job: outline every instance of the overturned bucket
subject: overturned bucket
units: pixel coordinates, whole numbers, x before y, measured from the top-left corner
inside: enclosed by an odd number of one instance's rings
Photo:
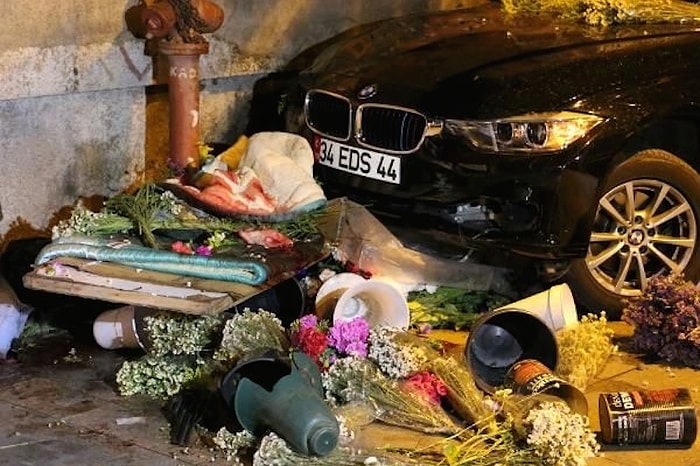
[[[578,324],[578,315],[573,295],[568,285],[563,284],[553,286],[546,290],[509,304],[500,309],[519,309],[535,315],[539,317],[554,331],[556,331]]]
[[[539,361],[551,370],[555,370],[558,359],[558,346],[552,329],[538,316],[522,310],[501,308],[485,314],[471,327],[465,349],[465,355],[468,366],[478,387],[490,394],[504,385],[507,373],[516,362],[526,359],[534,359]]]
[[[295,352],[288,355],[272,350],[263,354],[248,356],[241,361],[222,379],[219,389],[226,404],[234,410],[237,420],[242,427],[257,436],[261,436],[270,429],[285,440],[295,451],[308,455],[324,456],[330,453],[337,445],[340,432],[340,428],[337,420],[324,400],[320,371],[316,363],[303,353]]]
[[[245,300],[235,305],[232,311],[239,313],[246,309],[253,311],[260,309],[273,313],[281,321],[283,326],[287,327],[293,322],[304,314],[306,310],[306,290],[300,280],[295,277],[292,277],[277,284],[272,287]]]

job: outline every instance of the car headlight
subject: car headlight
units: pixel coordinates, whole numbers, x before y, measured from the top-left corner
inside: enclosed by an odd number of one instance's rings
[[[466,136],[471,143],[479,149],[496,152],[512,152],[545,153],[561,150],[583,137],[604,119],[594,115],[565,111],[567,112],[536,113],[488,121],[472,121],[452,120],[448,119],[444,121],[444,130],[455,135]]]

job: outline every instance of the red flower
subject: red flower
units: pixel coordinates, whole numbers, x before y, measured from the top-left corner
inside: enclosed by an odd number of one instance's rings
[[[321,357],[328,347],[327,335],[321,330],[315,327],[307,327],[305,328],[301,328],[295,339],[299,348],[313,360],[322,367]]]
[[[171,250],[174,252],[181,254],[189,255],[193,255],[195,253],[194,252],[191,247],[187,244],[181,241],[176,241],[171,244]]]

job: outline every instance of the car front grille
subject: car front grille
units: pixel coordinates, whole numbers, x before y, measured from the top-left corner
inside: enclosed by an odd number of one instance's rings
[[[427,126],[427,121],[424,115],[412,110],[393,106],[374,104],[364,104],[358,108],[356,121],[358,142],[362,145],[371,148],[399,153],[406,153],[415,151],[423,141]]]
[[[360,146],[396,154],[409,153],[418,149],[424,140],[428,126],[427,118],[422,114],[414,110],[396,106],[380,104],[362,104],[357,107],[354,122],[352,117],[353,109],[350,100],[340,95],[321,90],[311,90],[306,95],[304,112],[307,125],[313,131],[321,136],[340,141],[348,141],[353,135]]]
[[[339,95],[324,91],[316,90],[312,90],[307,93],[304,108],[307,125],[314,131],[320,134],[336,140],[346,141],[350,139],[351,131],[351,122],[352,108],[349,100]]]

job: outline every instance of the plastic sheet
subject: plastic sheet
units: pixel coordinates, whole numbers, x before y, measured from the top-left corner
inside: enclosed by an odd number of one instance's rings
[[[362,269],[371,273],[373,277],[381,278],[399,285],[405,291],[419,290],[431,286],[449,286],[472,291],[483,291],[490,290],[506,295],[512,294],[512,290],[508,277],[508,270],[468,261],[454,261],[432,256],[407,248],[375,217],[364,207],[345,198],[338,198],[331,201],[327,207],[327,213],[319,223],[319,227],[327,240],[335,246],[343,259],[354,263]]]

